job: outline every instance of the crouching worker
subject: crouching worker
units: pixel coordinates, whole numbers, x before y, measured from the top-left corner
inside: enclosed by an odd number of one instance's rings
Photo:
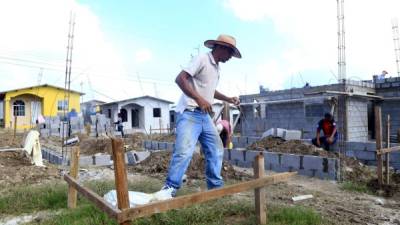
[[[330,149],[330,145],[334,145],[336,141],[338,136],[336,125],[336,124],[333,117],[329,112],[324,115],[324,119],[323,119],[319,121],[316,133],[316,138],[312,139],[312,143],[316,146],[318,147],[322,147],[326,150],[329,151]],[[322,130],[324,135],[322,137],[320,134],[321,129]]]
[[[192,158],[196,143],[200,142],[205,157],[206,179],[208,189],[218,188],[223,186],[224,183],[221,174],[224,148],[216,128],[210,115],[214,98],[237,105],[240,103],[238,97],[228,97],[224,95],[216,90],[220,75],[220,64],[228,61],[232,57],[241,58],[241,55],[236,47],[235,39],[227,35],[220,35],[217,40],[209,40],[204,43],[205,46],[212,49],[209,53],[201,54],[193,59],[190,65],[182,70],[177,77],[175,81],[183,93],[176,107],[176,112],[178,113],[176,125],[176,140],[170,163],[167,177],[164,185],[160,191],[155,194],[164,199],[167,197],[175,197],[176,191],[181,187],[182,177],[186,171]]]

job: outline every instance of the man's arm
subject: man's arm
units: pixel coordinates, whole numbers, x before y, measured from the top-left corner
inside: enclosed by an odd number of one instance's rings
[[[188,96],[195,100],[196,102],[203,111],[208,112],[212,112],[212,108],[210,103],[209,103],[201,96],[194,90],[189,80],[192,79],[191,75],[184,71],[181,71],[178,75],[175,80],[176,83],[183,92]]]
[[[337,129],[335,126],[331,136],[329,138],[332,142],[333,140],[333,139],[337,131]]]
[[[228,97],[221,93],[216,90],[215,91],[214,98],[220,100],[228,102],[233,104],[238,105],[240,104],[240,100],[236,97]]]

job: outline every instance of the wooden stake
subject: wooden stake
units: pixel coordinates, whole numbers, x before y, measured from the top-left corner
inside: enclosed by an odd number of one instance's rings
[[[192,205],[208,201],[241,192],[250,190],[272,184],[278,183],[286,180],[296,174],[298,172],[286,172],[284,173],[280,173],[248,181],[230,185],[224,187],[182,196],[163,201],[153,202],[146,204],[123,210],[121,214],[118,215],[118,222],[121,222],[155,214],[175,209],[181,208],[188,207]]]
[[[123,140],[119,138],[112,138],[113,161],[114,161],[115,184],[116,188],[117,196],[118,208],[121,210],[130,208],[128,190],[127,174],[125,166],[125,157],[123,147]],[[129,225],[131,221],[126,221],[119,223],[122,225]]]
[[[14,131],[13,135],[15,136],[13,136],[15,140],[16,136],[17,124],[17,117],[15,114],[14,119]]]
[[[386,180],[386,184],[389,184],[390,175],[389,166],[389,154],[391,153],[386,153],[385,156],[385,168]],[[387,118],[386,132],[387,142],[387,148],[390,148],[390,116],[388,113]]]
[[[72,178],[77,179],[78,175],[79,165],[79,157],[80,151],[79,147],[73,147],[71,151],[71,159],[70,164],[71,162],[70,169],[70,173],[69,173]],[[77,190],[71,185],[69,185],[68,190],[68,208],[76,208],[77,200]]]
[[[374,107],[375,115],[375,123],[376,143],[376,148],[378,152],[381,148],[382,150],[382,126],[381,121],[382,123],[381,112],[381,108],[380,106],[376,106]],[[382,167],[383,165],[382,161],[382,157],[381,153],[376,155],[377,159],[377,169],[378,183],[381,188],[383,181]]]
[[[120,211],[122,210],[116,209],[111,205],[102,197],[93,191],[85,187],[81,186],[75,179],[70,176],[66,174],[64,176],[64,180],[70,185],[77,189],[77,190],[81,195],[85,197],[91,202],[95,205],[101,210],[110,216],[111,218],[118,219],[118,215],[122,212]]]
[[[266,207],[265,188],[263,187],[259,187],[261,188],[257,188],[254,190],[255,196],[255,208],[257,219],[257,223],[260,224],[266,224],[267,220],[266,215]],[[261,152],[261,154],[257,155],[254,162],[254,177],[255,179],[264,177],[265,173],[264,162],[264,157]]]

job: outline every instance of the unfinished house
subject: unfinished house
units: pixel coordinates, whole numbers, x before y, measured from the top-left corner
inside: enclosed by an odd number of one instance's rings
[[[334,116],[338,126],[338,130],[345,141],[364,142],[374,138],[374,112],[373,108],[375,104],[381,104],[384,119],[388,113],[392,115],[392,134],[400,128],[399,116],[400,114],[400,78],[389,78],[384,80],[362,81],[356,81],[346,80],[337,84],[299,88],[275,91],[266,91],[260,88],[260,93],[256,94],[240,96],[243,114],[241,121],[242,136],[259,136],[266,130],[270,128],[280,128],[301,130],[304,138],[314,138],[318,121],[323,118],[325,112],[331,112]]]
[[[142,132],[150,133],[153,132],[168,132],[170,125],[170,116],[169,109],[171,102],[163,99],[157,98],[150,96],[144,96],[140,97],[123,100],[107,103],[100,105],[102,115],[103,113],[106,117],[111,119],[111,122],[116,122],[118,118],[118,113],[120,113],[122,118],[125,133]]]

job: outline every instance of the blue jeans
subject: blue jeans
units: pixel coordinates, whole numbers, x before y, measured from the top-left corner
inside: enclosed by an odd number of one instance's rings
[[[167,178],[165,184],[171,187],[178,189],[180,188],[182,182],[182,178],[190,163],[197,141],[201,142],[202,149],[205,157],[206,165],[206,170],[205,172],[208,189],[222,187],[224,183],[221,175],[221,171],[224,151],[221,139],[220,138],[215,126],[209,114],[196,109],[193,111],[185,111],[177,116],[176,133],[176,139],[175,146],[170,163]]]

